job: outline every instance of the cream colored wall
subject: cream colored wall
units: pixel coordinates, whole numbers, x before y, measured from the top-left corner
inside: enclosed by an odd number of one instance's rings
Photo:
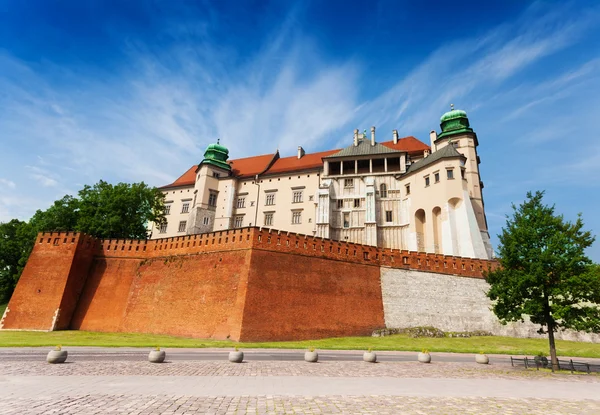
[[[312,235],[315,228],[316,195],[320,179],[318,171],[305,171],[300,173],[259,177],[258,183],[252,179],[240,181],[237,186],[237,196],[234,201],[234,215],[244,215],[243,226],[265,226],[265,212],[274,212],[273,221],[271,228]],[[293,197],[294,188],[303,191],[303,202],[294,204]],[[300,210],[302,219],[301,224],[292,224],[292,214],[293,210]],[[275,204],[270,206],[266,205],[266,193],[275,193]],[[241,195],[246,198],[244,208],[237,208],[237,198]]]
[[[167,222],[167,229],[166,233],[160,233],[158,227],[154,224],[150,224],[152,234],[151,239],[171,237],[185,235],[187,232],[179,232],[178,229],[180,221],[186,221],[187,223],[189,213],[181,213],[182,207],[184,201],[189,201],[191,212],[194,195],[194,186],[187,186],[168,190],[164,192],[165,196],[165,204],[171,206],[170,210],[170,214],[166,216]]]
[[[467,159],[465,162],[465,177],[467,181],[469,195],[472,200],[474,207],[478,224],[481,230],[487,231],[487,226],[483,206],[482,190],[480,184],[481,181],[474,138],[472,135],[463,134],[451,138],[452,142],[456,143],[456,148],[458,152],[464,155]],[[448,140],[443,140],[436,146],[438,150],[449,144]]]
[[[243,216],[242,226],[265,226],[265,212],[273,212],[272,228],[311,235],[317,233],[316,216],[320,191],[327,195],[328,210],[320,216],[329,222],[319,225],[319,235],[333,239],[397,249],[419,250],[415,213],[421,208],[425,213],[425,223],[423,229],[424,251],[460,256],[486,258],[492,256],[485,222],[474,138],[468,134],[452,140],[459,143],[458,151],[468,157],[465,163],[460,159],[443,159],[421,170],[396,179],[397,172],[362,174],[322,177],[322,170],[306,171],[255,178],[239,179],[227,176],[222,171],[220,178],[214,178],[211,172],[221,170],[204,164],[198,173],[195,187],[173,189],[166,192],[167,199],[173,201],[166,234],[153,233],[153,238],[182,235],[178,231],[179,221],[194,221],[193,215],[180,214],[182,199],[194,199],[194,189],[197,193],[196,206],[215,213],[209,231],[230,229],[236,226],[236,216]],[[213,208],[207,206],[211,188],[218,191],[217,206]],[[291,223],[294,210],[302,211],[302,220],[300,224]],[[303,190],[303,202],[294,203],[293,195],[294,190]],[[267,193],[275,193],[275,205],[266,205]],[[343,228],[343,217],[346,212],[350,215],[350,228]],[[381,184],[387,184],[387,198],[381,198]],[[345,187],[344,180],[354,178],[354,187]],[[447,168],[453,168],[454,179],[447,179]],[[237,208],[237,199],[245,197],[244,207]],[[392,211],[392,222],[386,222],[386,211]],[[438,150],[448,143],[446,139],[436,145]],[[434,175],[438,171],[441,180],[436,184]],[[425,187],[425,178],[428,174],[431,184]],[[360,199],[360,207],[354,207],[354,199]],[[406,194],[406,184],[411,186],[410,196]],[[344,200],[343,208],[338,208],[338,200]],[[465,180],[461,176],[461,168],[465,168]],[[327,187],[319,189],[321,183],[327,183]],[[413,163],[423,157],[412,157]]]
[[[469,195],[467,179],[461,179],[461,159],[443,159],[431,166],[415,172],[402,180],[403,186],[410,182],[411,194],[407,197],[410,201],[408,249],[414,251],[437,252],[449,255],[484,258],[489,257],[484,245],[475,216],[474,208]],[[425,212],[424,237],[424,250],[419,247],[418,241],[416,212],[421,209]],[[439,209],[439,216],[436,231],[434,225],[434,210]],[[454,172],[454,179],[447,179],[447,168],[452,168]],[[434,175],[438,171],[440,175],[440,182],[435,184]],[[425,186],[425,176],[430,177],[430,186]]]

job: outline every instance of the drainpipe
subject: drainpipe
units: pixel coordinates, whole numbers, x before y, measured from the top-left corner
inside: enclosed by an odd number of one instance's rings
[[[255,184],[256,184],[258,188],[257,195],[256,207],[255,212],[255,219],[254,226],[258,226],[257,223],[257,219],[259,203],[260,195],[260,185],[258,180],[259,176],[258,173],[255,177]]]

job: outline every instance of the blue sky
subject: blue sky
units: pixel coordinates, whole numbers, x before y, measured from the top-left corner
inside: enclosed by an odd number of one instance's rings
[[[350,144],[353,128],[377,127],[379,141],[391,139],[392,128],[427,142],[430,129],[439,130],[439,118],[452,104],[466,111],[478,136],[487,216],[494,243],[512,203],[520,203],[528,190],[546,190],[546,199],[570,220],[580,211],[588,228],[600,235],[600,132],[600,6],[597,2],[503,1],[420,2],[410,1],[109,1],[0,1],[0,221],[29,218],[36,209],[48,207],[52,201],[99,180],[167,184],[201,159],[205,146],[220,137],[234,158],[281,150],[287,156],[299,145],[312,152]],[[593,259],[600,262],[600,241],[589,251]]]

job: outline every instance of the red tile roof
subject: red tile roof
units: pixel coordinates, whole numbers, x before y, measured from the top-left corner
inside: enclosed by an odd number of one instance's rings
[[[256,156],[232,160],[227,162],[232,166],[233,175],[237,177],[252,177],[265,171],[275,156],[275,154],[266,154],[264,155]]]
[[[419,154],[423,154],[424,150],[429,150],[430,147],[416,138],[412,136],[408,136],[399,139],[397,144],[395,144],[391,141],[382,142],[381,144],[389,148],[396,150],[405,151],[412,155]]]
[[[340,150],[329,150],[323,152],[306,154],[298,160],[297,156],[279,158],[265,174],[273,174],[318,168],[323,166],[322,158],[335,153]]]
[[[161,188],[167,188],[194,185],[196,176],[195,177],[195,172],[197,168],[197,165],[195,165],[190,168],[182,175],[171,184],[160,187]]]
[[[232,160],[228,162],[232,168],[233,176],[242,178],[252,177],[258,174],[278,174],[322,167],[322,158],[338,152],[339,149],[314,153],[305,154],[302,158],[298,159],[297,156],[278,158],[273,162],[273,158],[278,154],[268,154]],[[429,149],[429,146],[412,136],[410,136],[399,139],[397,144],[393,144],[393,141],[379,143],[391,149],[409,152],[410,155],[423,154],[423,151]],[[171,184],[161,187],[166,188],[195,185],[195,173],[198,166],[195,165],[190,168],[181,176]]]

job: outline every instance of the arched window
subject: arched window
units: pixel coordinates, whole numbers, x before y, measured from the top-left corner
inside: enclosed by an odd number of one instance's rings
[[[387,198],[387,188],[386,184],[381,184],[380,187],[380,197],[385,198]]]

